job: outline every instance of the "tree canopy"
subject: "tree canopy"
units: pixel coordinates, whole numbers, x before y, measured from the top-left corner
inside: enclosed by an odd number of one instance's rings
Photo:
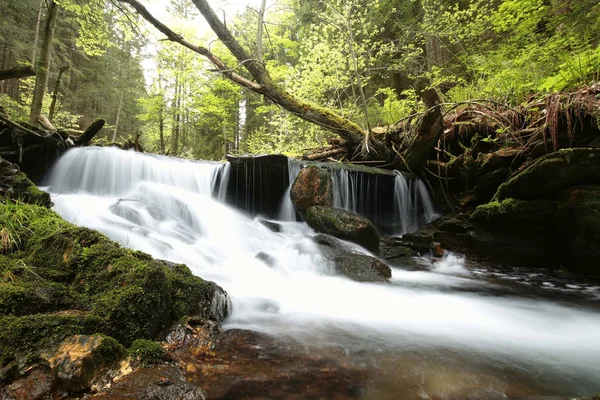
[[[259,0],[237,15],[225,15],[226,26],[249,61],[241,63],[228,41],[218,40],[198,12],[198,1],[172,0],[167,5],[168,16],[160,21],[191,45],[201,47],[221,62],[220,66],[169,40],[142,19],[139,13],[118,0],[77,0],[43,1],[25,0],[18,2],[0,2],[0,70],[29,65],[36,67],[43,52],[44,23],[53,3],[57,6],[55,30],[50,47],[50,60],[41,113],[48,116],[53,95],[56,103],[52,123],[77,132],[99,117],[108,121],[100,139],[107,141],[137,139],[153,152],[196,158],[222,159],[226,153],[284,153],[295,157],[337,138],[328,120],[310,121],[317,117],[297,118],[298,110],[331,111],[349,130],[379,137],[381,127],[394,126],[398,121],[426,109],[419,95],[424,84],[435,89],[447,103],[483,98],[516,105],[534,96],[567,89],[598,80],[600,72],[600,5],[594,0],[279,0],[267,2],[263,14]],[[13,118],[25,120],[30,112],[36,77],[0,81],[0,103]],[[353,140],[353,135],[342,135],[343,140]],[[58,83],[59,71],[68,66]],[[290,97],[298,102],[285,106]],[[220,3],[209,2],[218,11]],[[274,90],[265,94],[266,85]]]

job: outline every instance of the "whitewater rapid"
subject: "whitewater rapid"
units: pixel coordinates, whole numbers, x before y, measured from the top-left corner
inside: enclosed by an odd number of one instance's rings
[[[194,274],[216,282],[229,292],[234,308],[224,326],[253,329],[316,343],[341,346],[349,350],[366,348],[375,351],[411,351],[442,348],[480,354],[491,363],[505,363],[538,372],[557,375],[578,390],[589,391],[600,374],[600,314],[597,309],[517,296],[495,296],[485,290],[491,284],[472,275],[459,257],[448,257],[427,271],[412,272],[394,266],[389,284],[358,283],[336,275],[311,238],[315,233],[302,222],[281,222],[282,232],[273,232],[255,218],[243,214],[220,201],[218,182],[223,180],[226,169],[223,164],[196,162],[147,155],[110,148],[81,148],[68,151],[53,169],[46,183],[57,211],[68,221],[100,231],[125,246],[147,252],[154,257],[187,264]],[[271,267],[255,257],[260,252],[269,254],[275,262]],[[292,212],[283,206],[280,214],[292,219]]]

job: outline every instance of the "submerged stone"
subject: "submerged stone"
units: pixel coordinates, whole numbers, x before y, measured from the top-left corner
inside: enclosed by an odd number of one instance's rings
[[[320,233],[331,235],[340,239],[349,241],[357,244],[369,250],[377,252],[379,248],[379,236],[375,228],[371,222],[365,218],[349,211],[337,208],[326,206],[312,206],[307,210],[306,217],[306,221],[311,228]]]

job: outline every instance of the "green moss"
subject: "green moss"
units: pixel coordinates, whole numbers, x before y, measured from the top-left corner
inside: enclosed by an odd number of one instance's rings
[[[501,201],[494,201],[477,207],[477,208],[470,218],[474,221],[495,223],[502,224],[508,224],[516,222],[535,222],[544,221],[551,223],[552,214],[554,210],[554,205],[551,201],[543,200],[539,200],[531,201],[509,198]]]
[[[134,341],[129,351],[130,356],[137,362],[138,362],[144,367],[160,363],[164,361],[166,355],[166,351],[159,343],[148,340],[139,339],[139,340]]]
[[[0,347],[0,367],[5,360],[19,356],[34,360],[43,348],[73,334],[87,334],[100,333],[112,336],[122,344],[129,345],[136,339],[152,339],[158,337],[170,324],[184,316],[209,310],[217,285],[194,276],[186,266],[154,260],[147,254],[123,248],[99,233],[89,229],[77,227],[63,220],[55,212],[39,206],[7,202],[0,205],[0,226],[6,227],[14,244],[0,251]]]
[[[13,188],[13,192],[11,196],[12,200],[18,200],[26,203],[39,205],[47,207],[51,207],[52,203],[49,194],[39,189],[34,183],[30,181],[24,173],[20,172],[10,177],[10,184]]]
[[[105,322],[97,316],[81,312],[62,312],[50,314],[39,314],[24,316],[0,316],[0,323],[1,328],[0,333],[0,366],[13,359],[22,359],[26,363],[35,361],[43,349],[55,344],[69,336],[76,334],[90,334],[103,331]]]
[[[110,364],[115,363],[119,361],[124,358],[127,354],[127,349],[116,340],[110,336],[102,335],[103,340],[99,346],[94,351],[95,355],[99,357],[104,364]]]

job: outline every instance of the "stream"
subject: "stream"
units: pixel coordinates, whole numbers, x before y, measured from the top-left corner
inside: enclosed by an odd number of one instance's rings
[[[426,271],[411,271],[394,264],[390,283],[359,283],[336,275],[311,238],[315,233],[304,223],[295,221],[288,203],[282,198],[280,232],[272,232],[258,218],[246,215],[224,203],[223,191],[218,189],[227,168],[222,163],[196,162],[124,151],[113,148],[81,148],[70,150],[59,160],[47,178],[44,188],[50,192],[57,211],[68,221],[100,231],[125,246],[152,254],[156,258],[187,264],[196,276],[219,283],[230,295],[233,308],[223,327],[249,329],[300,342],[313,351],[339,349],[354,363],[375,373],[362,397],[375,399],[398,398],[452,398],[456,395],[496,399],[519,395],[592,395],[600,391],[600,285],[564,279],[538,270],[513,269],[498,271],[451,254],[441,260],[419,259]],[[272,268],[255,257],[262,251],[274,259]],[[412,216],[410,228],[420,219]],[[399,206],[405,200],[398,194]]]

